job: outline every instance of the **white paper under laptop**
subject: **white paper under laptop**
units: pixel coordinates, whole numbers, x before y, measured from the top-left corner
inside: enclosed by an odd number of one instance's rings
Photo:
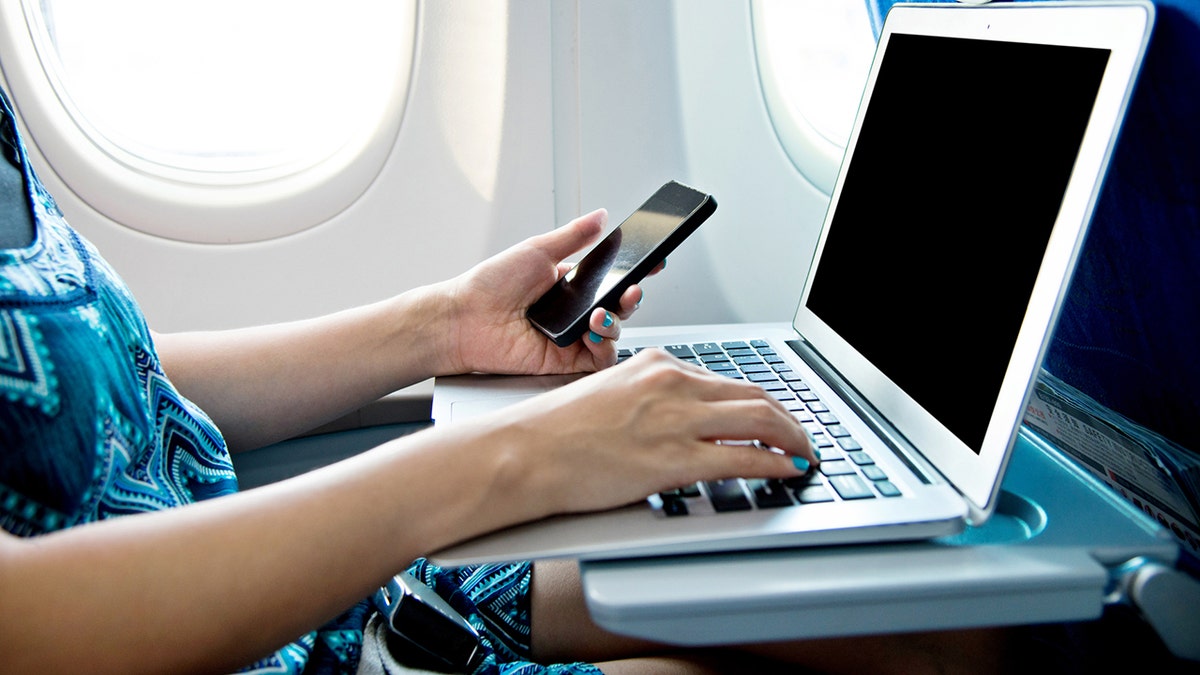
[[[1031,387],[1070,279],[1153,24],[1153,7],[1146,2],[1005,4],[996,6],[896,5],[887,18],[815,254],[797,252],[796,265],[810,268],[792,324],[628,329],[621,348],[664,346],[735,376],[776,381],[764,384],[809,425],[823,446],[821,474],[808,483],[783,486],[752,481],[697,486],[685,494],[656,495],[642,503],[612,511],[552,518],[498,532],[442,551],[435,557],[447,563],[567,556],[606,558],[927,538],[950,534],[989,518],[998,501],[999,487]],[[568,378],[439,377],[432,412],[440,426],[563,384]],[[709,498],[732,489],[744,504],[718,513]]]

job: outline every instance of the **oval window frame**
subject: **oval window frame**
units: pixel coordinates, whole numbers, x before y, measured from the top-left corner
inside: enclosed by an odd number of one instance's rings
[[[768,0],[754,0],[751,4],[751,19],[755,56],[761,89],[769,118],[785,154],[805,179],[825,195],[832,195],[848,139],[838,142],[825,136],[789,99],[787,82],[771,53],[773,43],[766,30],[770,10]],[[867,8],[864,4],[864,14],[868,20],[864,27],[869,33],[871,29]],[[864,69],[862,82],[865,86],[866,73]],[[863,0],[842,0],[860,3]]]
[[[293,235],[323,224],[352,205],[370,187],[392,152],[406,106],[418,47],[419,6],[416,0],[396,0],[406,25],[392,26],[394,35],[412,35],[409,47],[394,50],[393,85],[380,109],[376,123],[353,131],[335,152],[302,163],[282,164],[263,169],[222,173],[163,166],[116,149],[72,113],[70,103],[62,100],[53,71],[43,60],[37,27],[30,19],[27,1],[0,4],[0,61],[18,113],[27,130],[27,144],[32,145],[67,188],[92,209],[113,222],[148,235],[181,242],[205,244],[255,243]]]

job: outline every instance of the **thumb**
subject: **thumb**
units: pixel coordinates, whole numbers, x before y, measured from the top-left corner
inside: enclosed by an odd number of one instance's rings
[[[530,243],[548,256],[552,261],[556,263],[581,250],[599,237],[607,224],[608,214],[605,209],[597,209],[547,233],[531,238]]]

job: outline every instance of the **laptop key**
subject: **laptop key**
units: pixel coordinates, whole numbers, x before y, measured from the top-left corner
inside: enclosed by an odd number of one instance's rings
[[[826,476],[831,476],[856,474],[857,472],[852,463],[844,460],[823,460],[819,466],[820,472]]]
[[[834,438],[849,436],[850,432],[843,426],[835,424],[826,427],[826,430],[829,435]]]
[[[885,497],[897,497],[901,495],[901,491],[893,484],[890,481],[884,480],[875,482],[874,484],[877,490]]]
[[[677,358],[696,357],[690,346],[683,344],[677,345],[666,345],[662,348]]]
[[[778,479],[760,479],[747,482],[752,490],[755,504],[760,508],[778,508],[792,506],[794,503],[782,481]]]
[[[713,481],[706,481],[705,485],[708,490],[713,507],[718,512],[748,510],[753,507],[745,494],[738,479],[725,479]]]
[[[817,413],[817,418],[822,424],[831,425],[839,424],[839,420],[833,413],[827,412],[823,412],[818,414]]]
[[[854,438],[846,436],[838,439],[837,442],[842,449],[848,452],[856,451],[862,449],[862,447]]]
[[[823,433],[813,433],[811,435],[815,446],[823,452],[827,448],[834,447],[834,442]]]
[[[665,515],[670,516],[684,516],[689,514],[685,500],[679,494],[671,493],[662,493],[660,496],[662,500],[662,510]]]
[[[795,491],[796,500],[803,504],[808,504],[834,501],[834,497],[825,485],[811,485]]]
[[[866,483],[856,474],[850,474],[846,475],[837,475],[828,477],[829,483],[842,499],[848,500],[874,498],[874,493]]]
[[[750,373],[745,376],[750,381],[758,383],[765,382],[773,382],[778,380],[775,374],[770,372]]]
[[[692,349],[699,355],[704,356],[716,354],[723,354],[723,349],[716,343],[707,342],[709,343],[699,343],[692,345]]]
[[[887,481],[888,477],[885,471],[876,465],[862,466],[862,474],[872,481]]]
[[[856,464],[862,466],[874,464],[874,460],[865,452],[860,450],[847,452],[847,456]]]

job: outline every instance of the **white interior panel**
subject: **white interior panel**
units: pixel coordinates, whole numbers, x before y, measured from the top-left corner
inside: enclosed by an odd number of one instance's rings
[[[646,282],[647,300],[633,321],[641,325],[736,321],[785,321],[792,316],[828,199],[798,173],[782,150],[766,112],[755,60],[749,3],[712,0],[666,3],[587,1],[581,7],[582,208],[606,206],[616,215],[630,212],[660,183],[672,177],[714,194],[718,211],[670,258],[667,272]]]
[[[38,154],[38,138],[26,138],[38,170],[73,224],[95,242],[133,287],[155,329],[164,331],[238,326],[309,316],[380,298],[450,276],[517,241],[595,207],[608,207],[616,224],[667,179],[678,179],[714,194],[720,207],[695,237],[672,255],[666,273],[646,282],[646,301],[634,322],[640,325],[726,321],[776,321],[792,315],[828,198],[804,180],[781,149],[764,106],[754,54],[750,4],[724,1],[546,0],[539,2],[421,2],[414,69],[401,124],[386,164],[355,204],[322,224],[297,234],[258,243],[220,245],[181,243],[143,234],[103,216],[72,193]],[[22,116],[30,114],[11,85],[9,45],[2,45],[6,83]]]

